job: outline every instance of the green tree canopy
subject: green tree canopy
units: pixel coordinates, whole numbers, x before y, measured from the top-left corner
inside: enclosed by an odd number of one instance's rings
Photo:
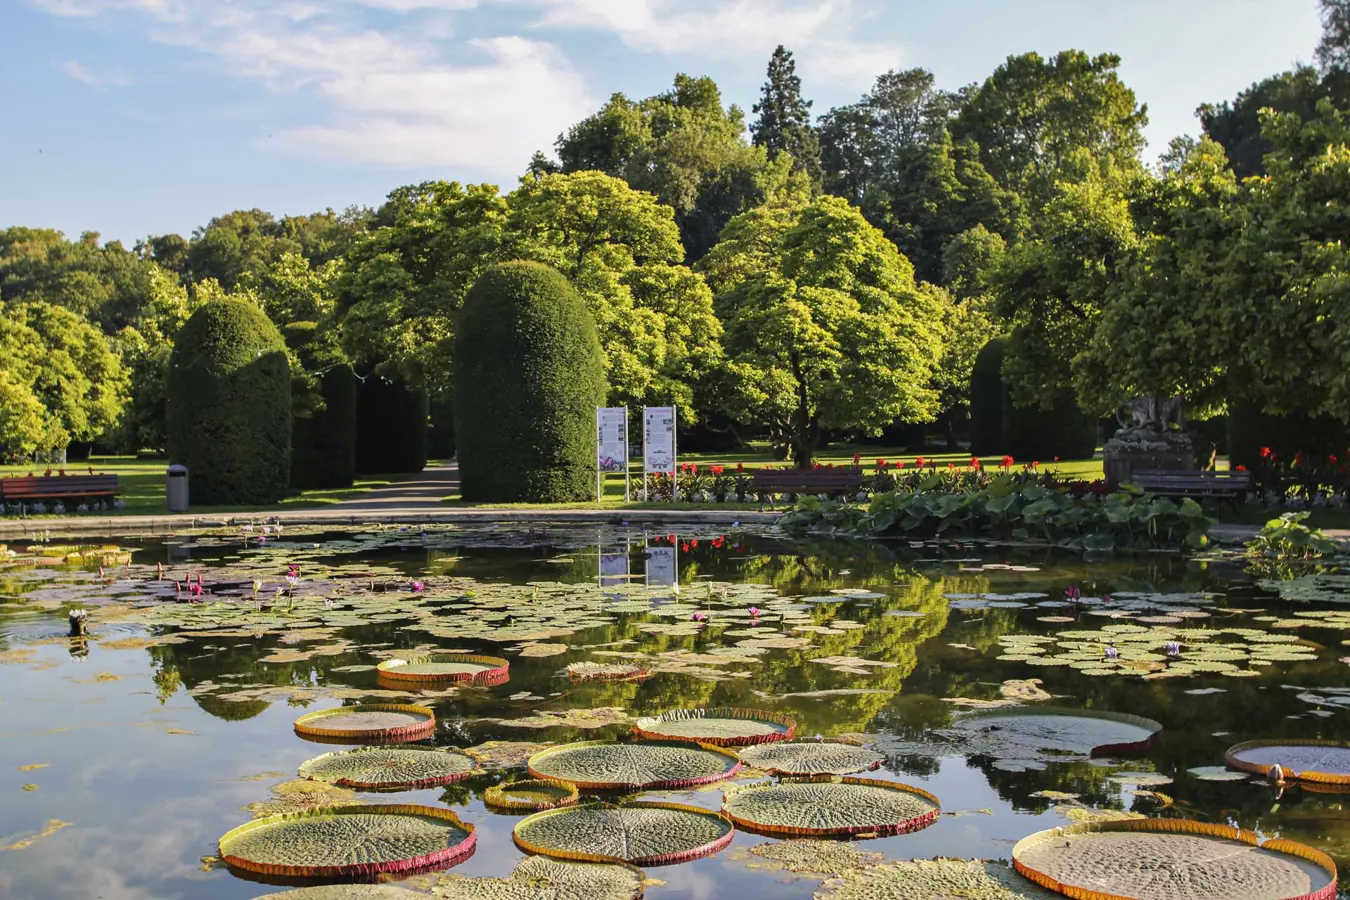
[[[1325,79],[1313,67],[1300,66],[1293,70],[1268,77],[1238,94],[1235,100],[1201,106],[1197,112],[1207,136],[1221,145],[1239,180],[1265,172],[1264,158],[1273,148],[1262,132],[1262,110],[1269,108],[1282,113],[1293,113],[1303,120],[1315,116],[1318,103],[1332,95],[1333,79]]]
[[[920,289],[914,282],[912,265],[853,207],[840,198],[822,197],[808,204],[766,206],[732,220],[721,242],[701,264],[717,296],[717,310],[726,330],[725,411],[740,421],[765,426],[774,442],[790,447],[797,465],[808,466],[825,429],[849,429],[875,434],[898,417],[911,421],[931,420],[940,407],[933,374],[943,351],[944,303],[939,293]]]
[[[802,97],[801,81],[796,72],[792,53],[780,44],[776,48],[768,64],[766,81],[761,90],[761,99],[752,107],[758,118],[750,126],[754,144],[766,148],[771,159],[776,159],[782,154],[787,154],[792,158],[794,170],[805,174],[815,186],[821,182],[821,164],[819,139],[811,122],[810,108],[813,102]]]
[[[137,316],[140,308],[147,300],[151,265],[115,241],[100,244],[98,233],[86,232],[76,241],[67,241],[59,231],[16,227],[0,230],[0,299],[7,301],[38,301],[65,307],[111,335]]]

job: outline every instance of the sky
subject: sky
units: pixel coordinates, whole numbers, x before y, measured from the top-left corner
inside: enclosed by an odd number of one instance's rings
[[[884,70],[921,66],[934,72],[939,86],[951,89],[986,78],[1008,55],[1076,49],[1120,54],[1122,78],[1148,107],[1150,158],[1181,133],[1198,133],[1197,106],[1230,98],[1255,81],[1311,59],[1320,31],[1316,0],[601,0],[0,0],[0,224],[56,228],[73,237],[91,230],[129,245],[144,235],[191,231],[230,209],[262,208],[281,215],[377,204],[396,186],[428,180],[489,181],[511,190],[535,149],[550,150],[558,135],[619,91],[637,99],[666,90],[677,72],[714,77],[728,103],[752,107],[775,44],[791,49],[815,114],[857,99]]]

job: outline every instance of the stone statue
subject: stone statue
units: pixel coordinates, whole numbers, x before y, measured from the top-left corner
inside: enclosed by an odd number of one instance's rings
[[[1182,399],[1178,397],[1164,398],[1157,395],[1148,395],[1123,404],[1117,409],[1116,417],[1121,427],[1107,444],[1106,449],[1116,452],[1149,452],[1190,451],[1192,444],[1185,426]]]

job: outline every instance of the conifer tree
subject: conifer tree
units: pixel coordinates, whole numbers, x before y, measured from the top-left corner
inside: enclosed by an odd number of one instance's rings
[[[768,79],[762,88],[761,100],[752,107],[758,118],[750,127],[755,145],[765,147],[772,160],[785,151],[793,157],[795,170],[805,172],[814,185],[819,185],[821,178],[820,148],[818,136],[811,122],[811,101],[802,99],[801,81],[795,72],[795,62],[790,51],[779,44],[770,60],[767,72]]]

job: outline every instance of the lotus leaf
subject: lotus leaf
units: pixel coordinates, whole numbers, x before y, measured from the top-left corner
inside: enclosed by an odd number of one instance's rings
[[[445,900],[632,900],[642,895],[644,879],[642,871],[628,864],[572,862],[559,861],[543,856],[533,856],[521,861],[509,878],[471,878],[455,875],[445,877],[434,887],[434,895]]]
[[[826,882],[815,896],[817,900],[908,900],[922,898],[934,900],[1057,900],[1059,895],[1044,890],[1016,873],[1005,864],[978,860],[937,859],[895,862],[850,872]]]
[[[885,760],[884,755],[851,742],[803,740],[764,744],[744,749],[739,754],[743,763],[776,775],[848,775],[878,768]]]
[[[1129,897],[1144,900],[1224,900],[1238,896],[1245,900],[1292,900],[1296,898],[1331,898],[1335,892],[1335,865],[1323,853],[1288,840],[1273,840],[1261,844],[1255,834],[1226,826],[1180,820],[1148,819],[1142,820],[1094,823],[1042,831],[1020,841],[1013,849],[1013,861],[1019,873],[1043,885],[1074,896],[1098,896]]]
[[[395,747],[371,747],[325,754],[303,763],[298,773],[301,777],[332,783],[344,787],[372,790],[424,788],[448,784],[470,777],[480,768],[472,757],[459,751],[446,749]]]
[[[646,742],[631,744],[598,741],[568,744],[543,750],[530,758],[528,765],[531,775],[537,778],[567,781],[584,790],[628,791],[684,788],[730,778],[740,769],[741,763],[733,753],[714,746],[676,742]]]
[[[1282,740],[1278,741],[1253,741],[1236,745],[1227,751],[1226,760],[1230,766],[1248,772],[1265,775],[1276,765],[1280,766],[1288,778],[1314,783],[1350,785],[1350,743],[1330,741],[1315,741]]]
[[[780,714],[765,711],[722,708],[710,709],[673,710],[656,717],[640,718],[635,725],[635,734],[645,739],[687,741],[724,746],[745,746],[789,739],[796,733],[796,721]]]
[[[343,707],[309,713],[297,719],[294,726],[297,734],[308,739],[348,743],[366,743],[397,742],[424,739],[435,732],[435,718],[432,710],[423,706],[374,704],[361,706]]]
[[[596,862],[626,862],[635,865],[661,865],[688,861],[713,854],[727,845],[734,835],[734,826],[725,817],[701,808],[669,803],[634,803],[623,806],[595,805],[554,810],[534,814],[519,822],[514,829],[514,840],[524,851],[569,860]]]
[[[526,780],[517,782],[501,784],[489,788],[485,791],[483,799],[486,804],[495,808],[523,811],[541,811],[575,804],[579,799],[578,789],[571,783],[554,780]]]
[[[258,819],[229,832],[220,839],[220,856],[229,866],[253,873],[273,876],[333,878],[405,872],[453,865],[471,856],[476,846],[473,826],[464,824],[449,810],[413,805],[351,806]]]
[[[767,782],[731,788],[724,796],[723,813],[739,826],[762,833],[809,836],[877,835],[905,833],[922,829],[933,823],[941,813],[937,798],[917,788],[893,782],[852,778],[817,778],[775,784]]]

